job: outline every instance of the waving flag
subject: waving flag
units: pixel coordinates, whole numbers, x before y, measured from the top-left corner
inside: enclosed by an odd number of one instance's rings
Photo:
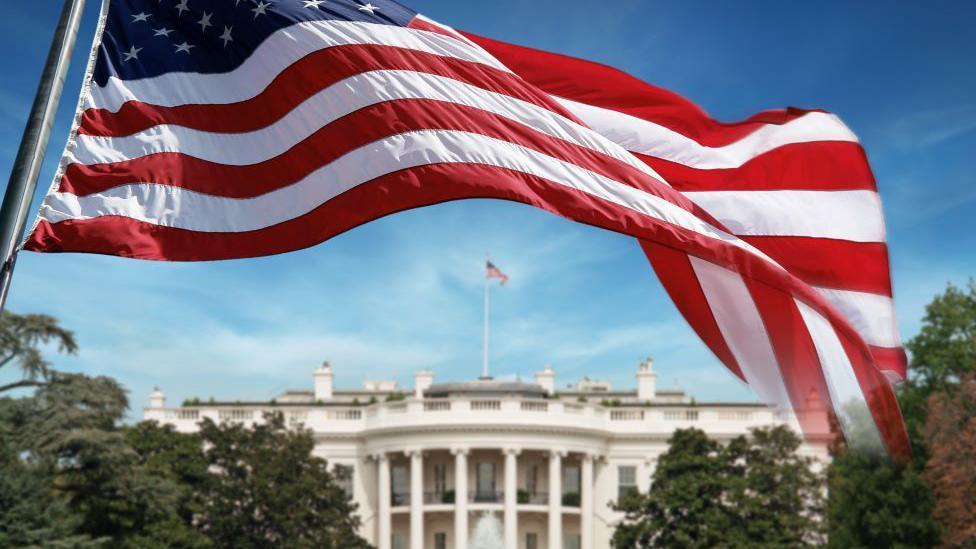
[[[503,285],[508,281],[509,277],[497,267],[490,261],[486,261],[486,275],[485,275],[487,279],[495,278],[500,280],[500,284]]]
[[[605,67],[464,35],[391,1],[309,0],[290,2],[203,0],[112,0],[105,3],[76,122],[58,174],[25,245],[28,250],[90,252],[159,260],[204,260],[258,256],[302,249],[389,213],[451,200],[482,197],[520,201],[580,222],[638,237],[684,315],[725,364],[770,402],[794,407],[803,425],[807,406],[832,410],[850,441],[906,457],[908,445],[894,393],[877,364],[900,347],[892,331],[885,340],[875,312],[891,310],[882,224],[873,181],[854,138],[834,116],[821,112],[789,111],[766,113],[737,126],[716,124],[684,100]]]

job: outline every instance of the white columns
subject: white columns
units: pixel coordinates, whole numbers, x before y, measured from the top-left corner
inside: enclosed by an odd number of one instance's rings
[[[581,549],[592,549],[593,545],[594,489],[594,455],[590,453],[586,453],[582,456],[581,467],[581,479],[580,494],[581,498],[580,517],[580,527]]]
[[[384,453],[376,454],[378,469],[378,505],[377,528],[377,545],[378,549],[390,549],[391,545],[392,526],[391,519],[391,481],[389,457]]]
[[[455,549],[467,549],[468,535],[468,476],[467,457],[469,450],[466,448],[455,448],[451,450],[455,457],[455,526],[454,545]]]
[[[549,469],[549,487],[548,531],[549,549],[563,549],[562,536],[562,487],[561,483],[562,471],[562,458],[566,455],[566,451],[554,450],[550,452]]]
[[[505,458],[504,481],[504,539],[506,548],[518,548],[517,505],[517,457],[520,452],[518,448],[506,448],[503,450]]]
[[[410,549],[423,549],[424,545],[423,484],[423,467],[422,452],[416,449],[405,451],[406,455],[410,457]]]

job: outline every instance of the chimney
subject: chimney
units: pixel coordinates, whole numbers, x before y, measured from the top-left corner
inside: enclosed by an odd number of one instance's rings
[[[314,397],[316,401],[323,400],[329,400],[333,398],[333,371],[329,362],[325,361],[314,373]]]
[[[421,399],[424,397],[424,393],[429,387],[433,385],[434,379],[434,375],[433,371],[427,370],[415,371],[414,382],[414,397],[417,399]]]
[[[636,374],[637,382],[637,394],[638,400],[643,401],[652,400],[656,394],[656,374],[653,369],[653,359],[649,357],[641,363]]]
[[[158,387],[154,387],[154,389],[150,396],[150,408],[165,408],[166,402],[166,398],[164,394]]]
[[[535,378],[537,384],[547,391],[550,396],[554,394],[555,382],[555,373],[551,365],[546,365],[542,371],[536,373]]]

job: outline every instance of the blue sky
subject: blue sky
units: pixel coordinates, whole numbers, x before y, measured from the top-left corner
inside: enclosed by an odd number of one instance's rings
[[[78,334],[81,351],[77,356],[55,358],[58,368],[116,377],[130,389],[133,408],[142,408],[153,385],[160,385],[174,402],[193,396],[233,399],[270,398],[283,389],[310,387],[312,370],[323,358],[333,361],[339,384],[358,385],[365,379],[394,378],[410,384],[413,370],[432,367],[440,380],[473,378],[480,371],[483,258],[486,251],[512,280],[492,294],[492,371],[499,376],[526,376],[552,362],[563,385],[585,375],[629,386],[639,359],[652,354],[663,386],[680,385],[700,399],[752,400],[753,395],[722,368],[679,317],[633,239],[565,221],[527,206],[479,199],[404,213],[366,225],[312,249],[270,258],[191,264],[166,264],[95,256],[21,254],[9,302],[12,311],[53,313]],[[882,190],[890,241],[900,327],[905,339],[917,332],[925,303],[949,281],[962,283],[976,271],[976,180],[971,165],[976,153],[976,35],[972,31],[976,2],[767,2],[619,1],[594,9],[594,4],[563,0],[464,2],[424,0],[409,5],[430,17],[470,32],[608,63],[691,98],[721,120],[737,120],[764,109],[790,105],[825,108],[839,114],[863,140]],[[8,3],[0,20],[0,174],[8,174],[60,7],[51,1]],[[47,188],[67,133],[95,23],[98,1],[89,2],[39,188]]]

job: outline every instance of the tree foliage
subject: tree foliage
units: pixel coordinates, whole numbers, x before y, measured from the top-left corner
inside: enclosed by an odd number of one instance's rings
[[[0,369],[12,363],[17,364],[22,371],[23,379],[0,387],[0,393],[22,387],[39,386],[48,376],[50,364],[44,357],[40,349],[41,345],[54,344],[59,352],[74,354],[78,349],[72,332],[62,328],[56,319],[47,315],[34,314],[20,315],[4,310],[0,318]]]
[[[823,483],[812,459],[796,454],[802,441],[786,427],[756,429],[749,437],[739,436],[726,446],[708,438],[703,431],[692,429],[675,431],[670,441],[669,450],[660,456],[648,494],[632,493],[616,504],[616,508],[625,513],[625,518],[616,528],[613,539],[614,548],[793,547],[819,541],[822,537]]]
[[[333,480],[324,460],[312,457],[313,439],[309,433],[286,431],[280,414],[252,431],[239,425],[204,425],[204,435],[178,433],[171,427],[148,422],[126,427],[122,424],[128,405],[126,391],[113,379],[52,371],[40,351],[45,345],[56,344],[61,351],[75,352],[74,337],[49,316],[5,314],[0,320],[0,366],[18,361],[25,377],[21,381],[0,388],[0,392],[19,387],[34,387],[34,394],[21,398],[0,398],[0,547],[88,548],[161,548],[366,547],[355,532],[359,525],[352,502]]]
[[[829,546],[840,548],[912,548],[931,547],[937,543],[939,531],[931,515],[934,502],[931,491],[922,478],[917,465],[900,467],[878,456],[854,452],[842,451],[832,462],[829,474]]]
[[[936,393],[930,398],[925,433],[926,441],[930,449],[930,455],[924,471],[924,477],[932,487],[936,501],[933,512],[934,517],[943,527],[943,544],[950,547],[976,547],[976,462],[976,373],[970,373],[963,377],[959,386],[950,391]]]
[[[286,429],[282,413],[265,414],[265,421],[249,429],[239,424],[216,424],[208,419],[202,420],[200,435],[205,446],[206,463],[217,473],[210,475],[202,494],[203,508],[198,518],[201,529],[221,547],[236,548],[290,547],[299,548],[355,548],[369,546],[356,533],[360,523],[350,498],[335,481],[326,461],[312,455],[314,440],[310,431]]]

